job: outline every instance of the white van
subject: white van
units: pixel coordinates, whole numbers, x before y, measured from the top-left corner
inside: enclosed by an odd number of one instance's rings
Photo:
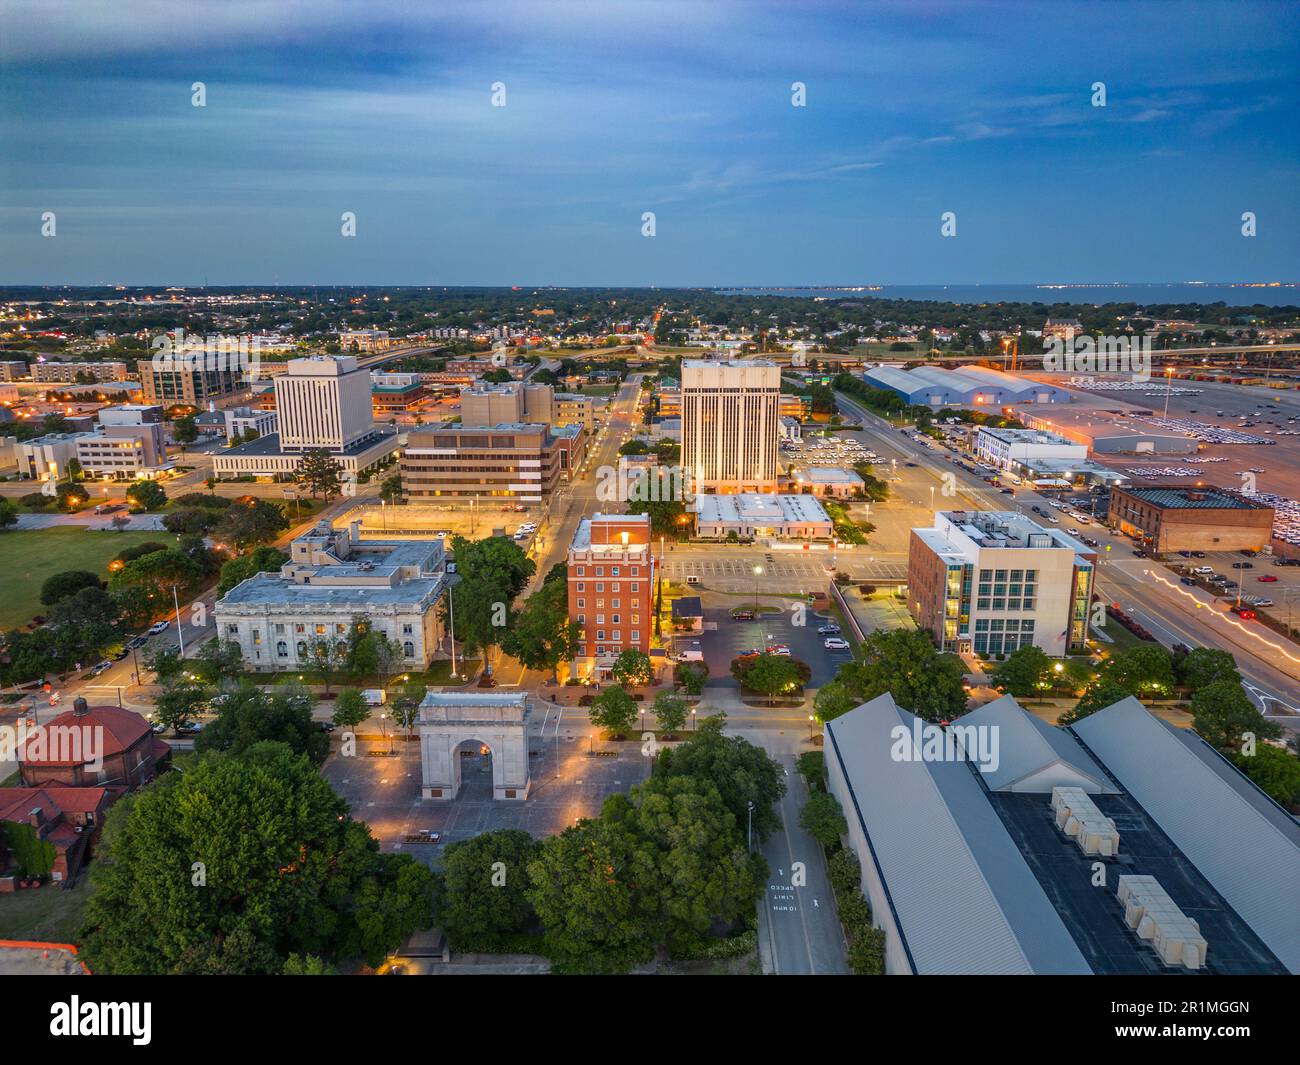
[[[361,694],[367,705],[374,706],[383,706],[386,702],[386,691],[383,689],[363,689]]]
[[[686,583],[689,585],[699,585],[701,578],[697,575],[692,574],[686,576]]]

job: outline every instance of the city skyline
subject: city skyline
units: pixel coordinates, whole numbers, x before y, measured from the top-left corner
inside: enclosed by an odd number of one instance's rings
[[[1284,4],[1200,4],[1192,17],[1163,6],[1019,8],[946,4],[834,6],[799,15],[768,4],[620,5],[594,12],[580,5],[447,5],[421,12],[399,5],[189,5],[183,26],[153,3],[116,7],[111,21],[77,5],[18,5],[4,50],[6,156],[0,178],[10,196],[0,216],[4,284],[387,284],[629,286],[1012,283],[1080,278],[1157,282],[1182,278],[1293,279],[1300,219],[1286,189],[1294,186],[1296,89],[1290,71],[1298,31]],[[956,214],[956,237],[940,236],[942,214]],[[340,236],[343,212],[356,215],[356,237]],[[54,212],[57,236],[40,236],[45,211]],[[1242,236],[1242,213],[1254,213],[1257,236]],[[194,83],[203,82],[206,107],[192,107]],[[655,214],[655,237],[642,236],[644,213]],[[1105,83],[1106,107],[1093,106],[1096,82]]]

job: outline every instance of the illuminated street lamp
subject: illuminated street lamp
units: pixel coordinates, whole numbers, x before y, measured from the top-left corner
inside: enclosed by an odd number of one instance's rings
[[[758,609],[758,580],[763,573],[763,569],[761,565],[754,565],[753,570],[755,579],[754,584],[754,596],[755,614],[757,617]]]

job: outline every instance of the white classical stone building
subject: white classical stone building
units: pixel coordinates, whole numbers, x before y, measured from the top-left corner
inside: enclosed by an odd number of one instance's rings
[[[528,798],[531,785],[528,757],[527,727],[529,710],[526,693],[518,692],[449,691],[428,693],[421,704],[419,714],[422,772],[422,798],[447,801],[456,798],[462,783],[462,749],[469,745],[474,749],[487,748],[491,756],[493,798],[497,800],[522,801]]]
[[[400,648],[403,668],[426,669],[440,648],[443,632],[436,608],[448,584],[444,543],[440,540],[405,541],[359,540],[357,522],[345,529],[335,529],[323,521],[315,529],[292,542],[290,561],[277,573],[260,573],[240,583],[217,602],[214,612],[218,638],[239,643],[246,664],[254,670],[293,670],[311,666],[314,646],[320,640],[346,641],[354,624],[362,624],[394,641]]]

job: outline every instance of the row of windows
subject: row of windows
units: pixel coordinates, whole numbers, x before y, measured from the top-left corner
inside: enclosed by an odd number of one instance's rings
[[[316,623],[310,626],[314,634],[319,636],[328,634],[329,625],[322,623]],[[332,628],[335,635],[343,635],[347,633],[349,628],[348,624],[342,623],[335,623]],[[284,635],[287,631],[287,623],[275,623],[272,627],[275,635]],[[308,630],[308,623],[294,623],[294,633],[299,635],[306,634]],[[227,625],[227,635],[237,637],[240,629],[237,624],[232,623]],[[413,624],[408,623],[402,625],[402,635],[411,635],[415,632]],[[251,629],[253,638],[255,643],[260,642],[260,629]]]
[[[1003,631],[1032,633],[1035,628],[1035,621],[1031,619],[976,619],[975,628],[977,633],[985,631],[998,632]]]
[[[992,570],[981,568],[979,576],[979,581],[986,582],[993,580],[1006,581],[1009,575],[1011,581],[1019,581],[1034,582],[1037,578],[1037,571],[1033,569],[1024,570],[1018,569],[1002,569]]]
[[[612,609],[619,609],[621,605],[621,600],[617,599],[612,599],[609,604]],[[606,605],[604,599],[598,599],[594,601],[596,609],[603,609]],[[630,601],[630,609],[639,610],[639,599],[634,599]],[[576,600],[576,607],[579,609],[585,609],[585,599],[580,598]]]
[[[996,598],[979,597],[977,601],[977,610],[1034,610],[1036,600],[1032,598]]]
[[[992,634],[978,634],[974,637],[973,644],[974,651],[981,654],[989,654],[1010,653],[1024,646],[1031,646],[1033,642],[1033,634],[1004,634],[994,633]]]
[[[610,566],[609,576],[618,578],[621,574],[621,566]],[[629,572],[628,576],[635,577],[639,577],[640,565],[633,565],[629,567]],[[594,576],[601,577],[606,575],[604,566],[594,566]],[[581,577],[586,576],[586,567],[582,565],[576,566],[576,576]],[[583,585],[579,583],[578,588],[579,592],[583,590]]]
[[[598,594],[606,591],[604,582],[595,582],[595,590]],[[586,582],[576,582],[575,591],[579,593],[585,592]],[[620,585],[616,582],[610,584],[609,592],[617,594],[620,590]],[[632,582],[628,590],[633,593],[639,592],[639,582]]]

